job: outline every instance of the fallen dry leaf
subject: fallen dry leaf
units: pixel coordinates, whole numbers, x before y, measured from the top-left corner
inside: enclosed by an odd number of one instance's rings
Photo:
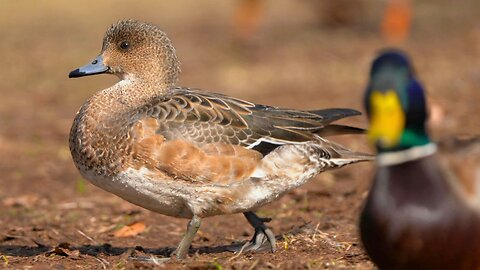
[[[130,225],[125,226],[116,231],[114,234],[115,237],[128,237],[137,235],[145,230],[146,226],[144,223],[140,222],[137,222]]]

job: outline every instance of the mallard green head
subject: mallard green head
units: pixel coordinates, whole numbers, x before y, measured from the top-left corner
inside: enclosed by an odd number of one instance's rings
[[[407,56],[403,53],[396,50],[389,50],[380,54],[373,62],[370,74],[370,79],[364,100],[366,109],[370,124],[368,136],[370,142],[376,146],[379,152],[397,151],[407,149],[412,147],[424,145],[430,142],[426,131],[425,124],[427,117],[426,105],[424,92],[422,87],[417,81],[411,64]]]

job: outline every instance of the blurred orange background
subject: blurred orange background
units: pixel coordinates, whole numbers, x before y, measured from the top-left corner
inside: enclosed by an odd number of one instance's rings
[[[347,1],[346,6],[339,8],[333,1],[313,1],[269,0],[252,2],[212,0],[196,1],[177,0],[161,1],[61,1],[57,0],[19,1],[2,0],[0,4],[0,97],[0,201],[6,209],[0,212],[0,232],[7,232],[16,227],[37,225],[47,227],[53,224],[79,224],[78,228],[89,227],[89,221],[65,218],[66,212],[57,206],[72,202],[94,202],[89,208],[77,210],[77,217],[86,218],[96,209],[108,217],[102,222],[109,223],[108,215],[123,216],[123,212],[111,214],[110,209],[120,206],[137,209],[83,181],[72,164],[68,147],[68,133],[75,114],[84,101],[96,91],[108,87],[118,80],[113,76],[93,76],[79,80],[67,79],[68,72],[88,62],[100,52],[103,34],[107,27],[118,20],[131,18],[158,24],[172,38],[182,64],[181,85],[222,93],[269,105],[308,109],[334,107],[348,107],[362,110],[362,99],[371,60],[381,48],[394,46],[404,49],[411,55],[420,79],[427,90],[432,106],[431,129],[435,140],[454,134],[479,134],[480,126],[478,121],[480,93],[480,2],[474,0],[450,1],[444,0],[404,1],[392,9],[392,1]],[[355,243],[356,211],[361,205],[364,192],[369,184],[369,167],[354,166],[343,171],[351,176],[344,188],[355,186],[356,194],[346,205],[354,205],[343,214],[350,217],[347,234],[334,226],[328,233],[346,235],[344,241]],[[183,223],[143,211],[137,219],[147,220],[152,227],[160,220],[183,227]],[[368,149],[365,139],[342,139],[348,145],[357,149]],[[305,192],[314,186],[336,193],[338,189],[316,183],[304,188]],[[348,120],[354,125],[366,127],[364,116]],[[12,199],[23,198],[31,203],[9,203]],[[343,174],[328,173],[325,178],[337,178]],[[322,202],[325,207],[338,205],[335,201]],[[365,259],[357,263],[368,268],[370,264]],[[97,237],[109,242],[113,240],[98,233]],[[11,254],[20,266],[26,262]],[[68,232],[68,226],[66,235],[79,235],[74,231]],[[315,223],[319,218],[307,215]],[[166,244],[177,243],[176,237]],[[140,239],[138,245],[148,243]],[[156,243],[163,245],[162,239],[158,239]],[[50,240],[52,245],[61,240]],[[351,266],[347,260],[344,265]],[[152,233],[149,238],[157,237]]]

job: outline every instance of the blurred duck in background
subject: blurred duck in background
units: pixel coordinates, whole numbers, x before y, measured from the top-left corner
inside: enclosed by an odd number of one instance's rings
[[[241,0],[238,1],[234,11],[233,18],[233,28],[234,38],[238,41],[242,43],[248,43],[252,40],[260,25],[264,12],[264,1],[260,0]]]
[[[399,51],[391,50],[383,53],[374,60],[370,73],[370,79],[364,101],[370,124],[369,140],[377,148],[378,154],[374,180],[360,219],[360,233],[365,249],[375,264],[382,269],[478,269],[480,265],[480,237],[479,192],[478,179],[474,173],[466,174],[454,174],[441,166],[436,144],[432,143],[426,130],[427,110],[424,90],[416,78],[411,64],[406,55]],[[468,170],[475,170],[475,166],[468,168],[470,156],[464,156],[464,166]],[[457,141],[450,145],[459,145]]]
[[[410,32],[412,16],[412,8],[410,0],[389,0],[385,9],[381,23],[381,32],[384,39],[390,43],[394,43],[398,44],[404,42],[407,38]]]
[[[372,14],[367,14],[367,10],[371,10],[365,0],[329,0],[327,1],[311,1],[307,3],[314,9],[320,23],[330,28],[349,27],[360,24],[365,21],[365,18]],[[392,44],[400,44],[406,40],[410,32],[413,11],[411,0],[388,0],[382,9],[384,13],[380,16],[380,32],[383,38],[388,42]],[[266,5],[265,0],[238,0],[234,10],[233,19],[233,34],[235,39],[243,44],[250,44],[261,25],[262,21],[265,16]]]

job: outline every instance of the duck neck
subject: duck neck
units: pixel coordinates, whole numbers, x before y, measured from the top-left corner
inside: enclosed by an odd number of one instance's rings
[[[143,105],[150,100],[155,97],[166,94],[170,88],[174,87],[174,83],[160,79],[156,80],[148,79],[144,79],[140,77],[129,76],[123,76],[121,81],[109,88],[103,91],[103,96],[120,106],[126,109],[136,108]]]

